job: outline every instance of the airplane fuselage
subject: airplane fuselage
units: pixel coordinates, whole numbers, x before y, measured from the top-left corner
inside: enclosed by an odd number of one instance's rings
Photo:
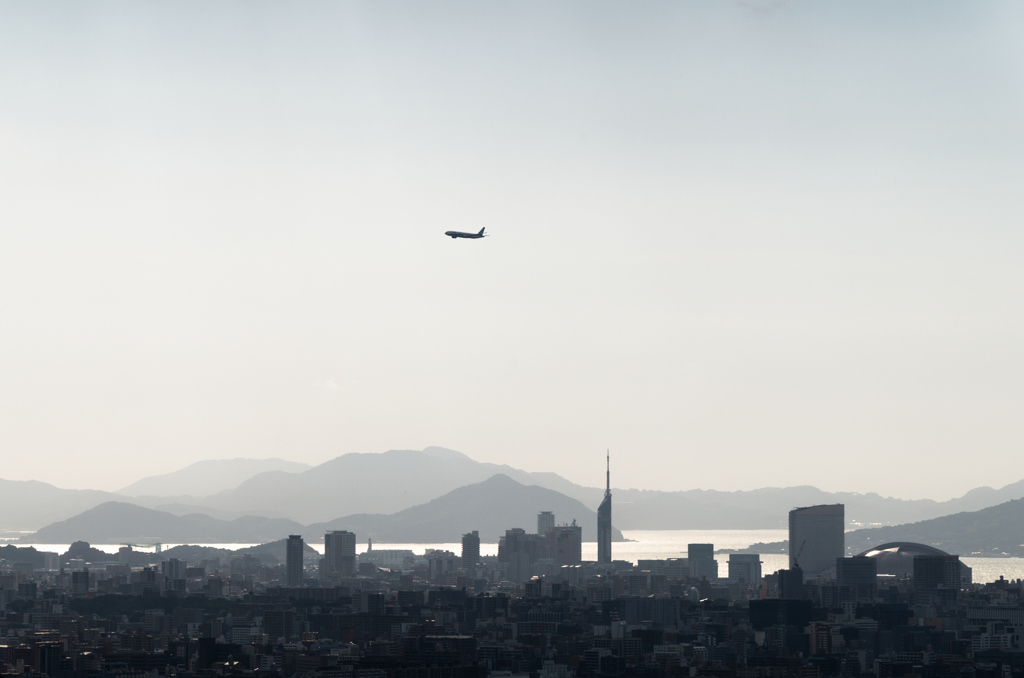
[[[455,231],[446,231],[445,235],[450,237],[454,239],[459,238],[476,239],[485,237],[483,228],[479,233],[470,233]]]

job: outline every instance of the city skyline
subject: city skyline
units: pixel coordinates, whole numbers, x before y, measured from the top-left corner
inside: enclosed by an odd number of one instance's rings
[[[1009,1],[646,0],[394,0],[42,2],[0,2],[0,678],[1024,678],[1024,472],[1019,472],[1024,396],[1024,3]]]

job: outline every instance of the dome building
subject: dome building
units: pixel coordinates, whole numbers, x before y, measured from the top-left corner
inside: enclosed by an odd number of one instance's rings
[[[932,556],[945,557],[951,555],[932,546],[910,542],[890,542],[871,548],[857,555],[872,558],[877,561],[877,575],[893,575],[901,578],[914,576],[914,556]],[[960,561],[961,581],[963,585],[969,585],[972,580],[972,569]]]

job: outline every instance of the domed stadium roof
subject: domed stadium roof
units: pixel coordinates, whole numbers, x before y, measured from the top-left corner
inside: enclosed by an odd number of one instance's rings
[[[913,576],[913,560],[915,555],[934,555],[945,556],[949,554],[939,549],[923,544],[908,542],[891,542],[874,547],[857,555],[875,558],[877,562],[877,573],[901,576]]]

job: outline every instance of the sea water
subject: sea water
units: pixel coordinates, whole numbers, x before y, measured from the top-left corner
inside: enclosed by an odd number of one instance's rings
[[[784,529],[767,530],[623,530],[624,537],[630,541],[612,542],[613,559],[634,562],[644,559],[686,558],[689,543],[712,543],[717,549],[743,549],[753,544],[784,541],[789,537]],[[1009,579],[1024,578],[1024,558],[989,558],[965,557],[960,560],[973,569],[973,582],[980,583],[993,581],[1002,576]],[[431,549],[446,550],[460,554],[461,543],[398,543],[388,544],[374,542],[373,549],[404,549],[420,555]],[[788,556],[784,554],[761,554],[762,573],[771,573],[788,566]],[[66,552],[70,544],[19,544],[19,546],[35,546],[37,550],[60,553]],[[582,554],[583,560],[596,560],[597,542],[583,542]],[[497,556],[498,543],[481,543],[481,556]],[[235,550],[257,545],[256,544],[200,544],[196,545]],[[93,547],[108,553],[116,553],[123,544],[92,544]],[[716,554],[722,576],[728,572],[728,554]],[[307,542],[316,551],[323,553],[323,543]],[[368,543],[359,543],[357,553],[366,552]],[[153,547],[138,547],[137,551],[154,552]],[[170,548],[177,544],[163,544],[163,550]]]

